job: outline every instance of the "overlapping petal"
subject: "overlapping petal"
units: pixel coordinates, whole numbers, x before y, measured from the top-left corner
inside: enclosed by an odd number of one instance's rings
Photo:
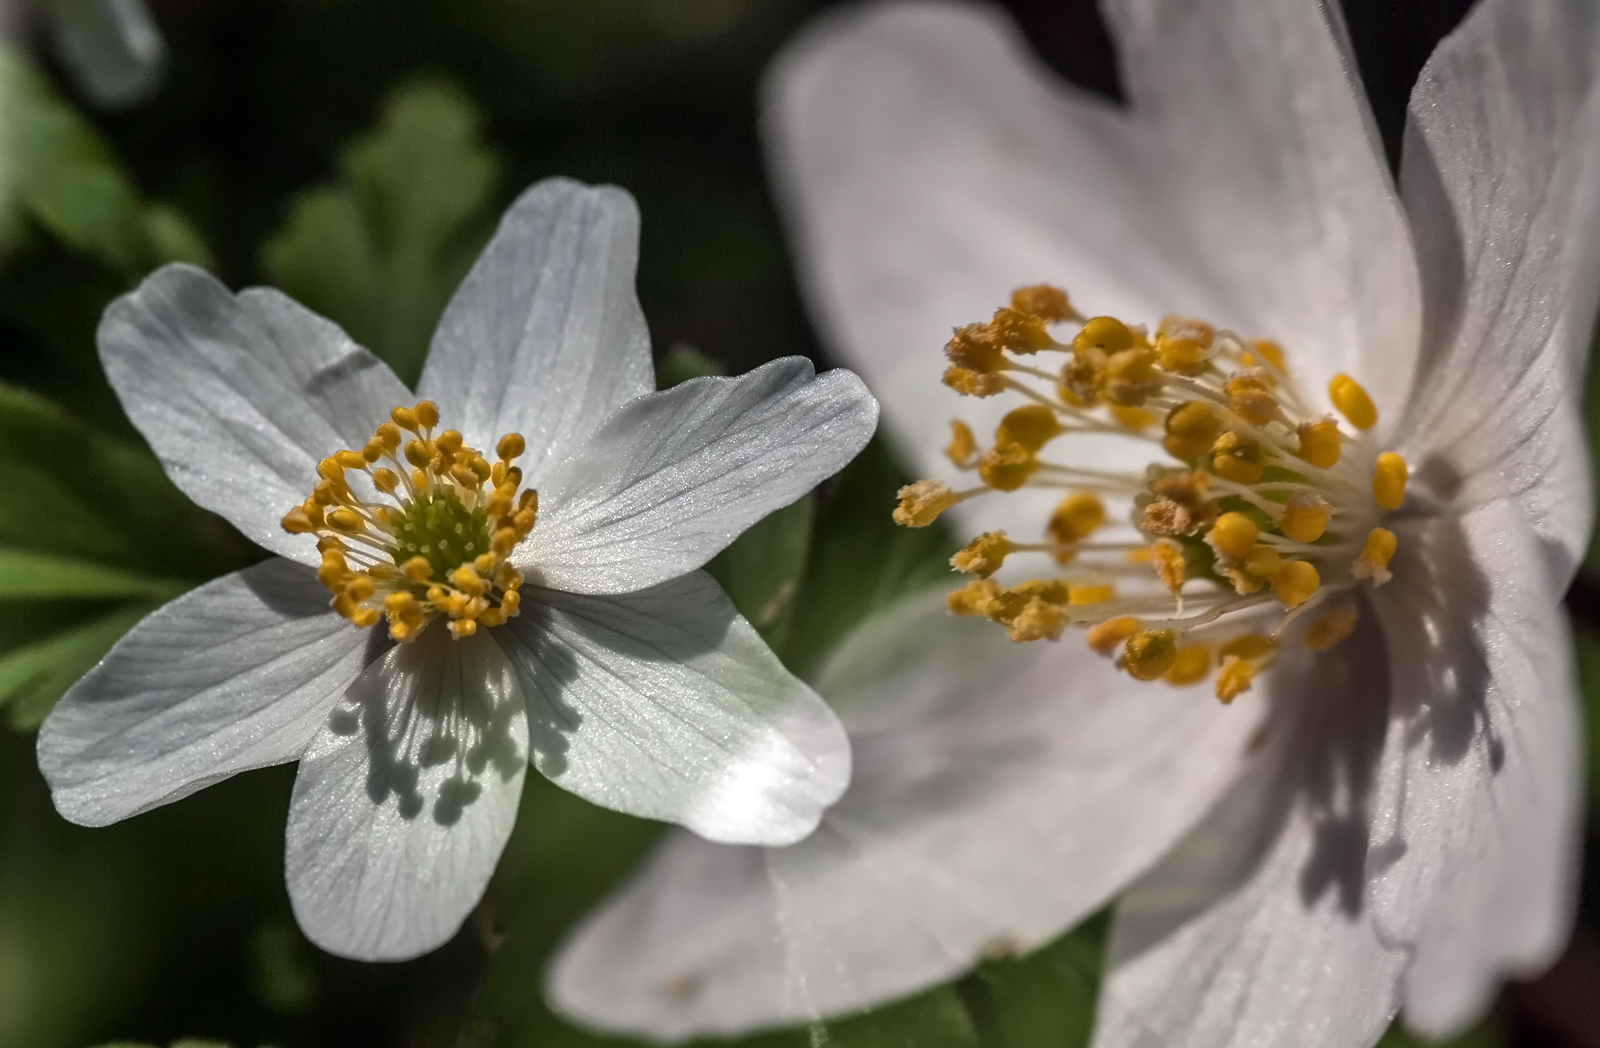
[[[697,569],[763,516],[794,501],[852,460],[870,438],[877,421],[877,405],[858,377],[842,369],[816,376],[808,359],[793,357],[774,361],[742,376],[697,378],[622,407],[551,472],[540,489],[540,524],[514,555],[514,562],[544,586],[576,593],[625,593],[638,591]]]
[[[276,291],[257,288],[235,295],[208,273],[187,264],[166,265],[107,308],[97,335],[103,366],[129,417],[147,439],[175,484],[200,506],[220,514],[261,547],[303,563],[316,564],[318,557],[312,537],[285,533],[281,517],[309,495],[319,460],[342,447],[360,448],[393,407],[410,399],[410,393],[381,361],[351,341],[342,330]]]
[[[585,596],[525,586],[521,615],[493,633],[517,672],[528,705],[535,767],[559,785],[604,807],[681,824],[709,839],[733,843],[787,844],[806,835],[843,791],[850,774],[849,743],[836,718],[814,692],[787,671],[710,577],[696,572],[635,594]]]
[[[1407,1020],[1428,1034],[1449,1034],[1480,1015],[1503,977],[1537,970],[1554,958],[1566,941],[1574,904],[1575,843],[1581,812],[1581,760],[1571,649],[1562,615],[1543,581],[1541,546],[1515,505],[1502,499],[1462,516],[1412,521],[1401,526],[1395,578],[1378,603],[1392,648],[1395,704],[1386,745],[1369,868],[1374,924],[1386,940],[1415,952],[1406,983]]]
[[[1171,846],[1226,786],[1261,712],[1251,696],[1229,709],[1185,691],[1148,689],[1128,696],[1124,678],[1079,644],[1035,652],[1022,671],[916,713],[903,695],[884,695],[890,716],[874,720],[858,699],[852,716],[872,729],[854,737],[856,772],[849,791],[807,840],[764,854],[675,840],[578,932],[552,970],[550,988],[557,1007],[597,1028],[661,1037],[724,1034],[844,1012],[907,994],[958,975],[990,949],[1027,950],[1058,936]],[[924,643],[909,666],[854,660],[885,683],[911,692],[940,692],[953,657],[993,664],[991,648],[1011,644],[988,623],[966,620],[967,633],[922,630],[930,608],[925,600],[909,606],[897,625]],[[865,691],[871,683],[835,673],[836,688]]]
[[[1593,188],[1600,176],[1600,11],[1582,0],[1488,0],[1436,49],[1413,92],[1402,167],[1402,186],[1425,277],[1427,324],[1416,395],[1399,436],[1411,462],[1443,472],[1439,496],[1469,505],[1513,494],[1546,545],[1552,586],[1565,586],[1587,539],[1592,515],[1590,481],[1574,390],[1580,385],[1600,278],[1600,208]]]
[[[326,712],[300,764],[291,801],[286,843],[286,871],[293,912],[309,939],[332,953],[363,960],[400,960],[432,950],[451,938],[481,897],[514,825],[528,754],[527,710],[514,672],[494,640],[482,633],[457,642],[437,623],[417,641],[393,647],[357,679],[336,707]]]
[[[1387,702],[1383,640],[1371,618],[1344,643],[1363,653],[1361,658],[1296,655],[1272,679],[1273,716],[1227,795],[1155,869],[1133,884],[1116,907],[1093,1043],[1096,1048],[1236,1048],[1287,1041],[1315,1048],[1372,1045],[1395,1013],[1406,952],[1380,941],[1363,893],[1373,789]]]
[[[133,628],[94,669],[68,691],[41,727],[37,754],[58,811],[80,825],[105,825],[175,800],[236,773],[297,759],[320,727],[328,709],[368,662],[372,637],[354,630],[328,607],[326,592],[305,568],[277,558],[214,581],[162,607]]]
[[[504,432],[521,432],[529,449],[520,461],[529,485],[538,488],[546,471],[625,402],[654,389],[648,330],[634,288],[640,217],[631,196],[614,186],[591,187],[568,179],[554,178],[539,182],[522,194],[502,218],[499,228],[445,310],[431,344],[418,393],[437,402],[446,425],[459,429],[471,446],[490,449]]]

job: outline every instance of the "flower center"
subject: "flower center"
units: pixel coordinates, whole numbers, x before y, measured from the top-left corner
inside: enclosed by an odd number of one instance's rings
[[[1385,584],[1397,539],[1379,523],[1404,500],[1408,466],[1398,454],[1378,451],[1369,434],[1378,414],[1366,392],[1347,374],[1334,377],[1328,395],[1344,421],[1313,411],[1292,380],[1282,348],[1268,340],[1247,340],[1199,320],[1167,316],[1153,333],[1111,317],[1080,315],[1063,291],[1043,285],[1018,290],[988,323],[960,327],[946,347],[945,383],[966,396],[1018,395],[1028,402],[1004,415],[988,448],[980,448],[970,427],[955,420],[947,455],[959,470],[976,471],[981,484],[960,492],[930,479],[902,488],[895,519],[906,526],[926,526],[952,505],[978,496],[1044,487],[1065,492],[1036,542],[1016,542],[1003,531],[984,533],[952,558],[952,565],[977,577],[947,598],[955,614],[984,616],[1004,626],[1013,641],[1057,639],[1069,624],[1086,628],[1089,645],[1138,679],[1188,686],[1215,676],[1216,696],[1230,702],[1275,660],[1287,628],[1300,620],[1299,640],[1315,651],[1341,642],[1355,628],[1354,586]],[[1164,454],[1138,474],[1092,469],[1046,451],[1053,441],[1076,434],[1112,434],[1156,445]],[[1044,555],[1057,570],[1005,586],[993,578],[1012,554]],[[1051,352],[1067,355],[1056,371],[1023,360]],[[1126,505],[1128,525],[1108,524],[1107,501]],[[1080,325],[1069,343],[1058,342],[1049,329],[1065,322]]]
[[[503,436],[496,445],[497,462],[491,463],[452,429],[433,435],[440,418],[434,403],[423,401],[410,408],[397,406],[360,451],[340,450],[318,463],[319,478],[310,497],[286,514],[281,525],[292,534],[316,534],[322,561],[316,576],[332,593],[332,607],[358,627],[368,627],[386,617],[390,634],[399,641],[414,639],[435,616],[446,615],[451,633],[458,638],[469,636],[480,626],[494,627],[517,613],[522,576],[505,558],[531,532],[537,516],[537,494],[532,489],[518,493],[523,474],[512,463],[526,449],[523,437],[514,433]],[[376,498],[367,498],[352,487],[350,472],[361,472]]]

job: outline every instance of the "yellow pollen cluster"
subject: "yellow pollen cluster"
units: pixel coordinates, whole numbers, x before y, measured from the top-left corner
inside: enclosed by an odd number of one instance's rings
[[[1029,488],[1057,489],[1062,495],[1033,542],[999,530],[981,535],[952,558],[952,566],[975,577],[947,598],[953,613],[994,620],[1016,641],[1058,639],[1069,625],[1085,628],[1088,645],[1137,679],[1186,686],[1214,678],[1215,693],[1226,703],[1244,692],[1276,658],[1290,623],[1304,619],[1300,640],[1311,651],[1328,650],[1355,630],[1353,603],[1341,597],[1357,585],[1387,583],[1397,541],[1379,522],[1404,501],[1409,468],[1399,455],[1375,448],[1369,435],[1379,416],[1370,395],[1349,375],[1335,375],[1326,392],[1339,417],[1314,412],[1295,384],[1282,346],[1266,339],[1249,340],[1200,320],[1168,315],[1150,330],[1113,317],[1081,315],[1058,288],[1020,288],[988,321],[958,328],[947,345],[945,383],[963,395],[987,398],[1009,392],[1024,402],[1003,415],[987,447],[963,421],[953,421],[946,458],[977,481],[962,490],[928,479],[903,487],[894,519],[905,526],[924,527],[960,501]],[[1063,438],[1084,434],[1112,435],[1153,446],[1152,463],[1139,474],[1095,468],[1051,451]],[[1010,557],[1045,554],[1061,573],[1004,583]],[[1127,510],[1127,525],[1114,521],[1107,504]]]
[[[316,534],[322,559],[316,576],[332,593],[332,607],[359,628],[385,620],[396,641],[414,640],[434,617],[445,616],[452,635],[459,639],[500,624],[517,613],[523,576],[506,558],[532,530],[537,516],[537,493],[519,490],[523,473],[512,463],[526,450],[523,438],[514,432],[499,439],[492,463],[452,429],[434,434],[440,418],[436,405],[424,400],[413,407],[396,407],[361,450],[341,450],[320,461],[313,494],[283,517],[282,526],[292,534]],[[352,487],[349,473],[363,473],[367,485],[387,502],[369,499]]]

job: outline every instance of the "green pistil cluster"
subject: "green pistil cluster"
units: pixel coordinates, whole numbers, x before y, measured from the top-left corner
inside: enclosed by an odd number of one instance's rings
[[[401,512],[390,511],[395,536],[394,561],[397,565],[419,555],[428,562],[433,579],[447,579],[453,570],[490,550],[490,539],[487,514],[484,509],[468,509],[453,490],[435,490],[408,501]]]

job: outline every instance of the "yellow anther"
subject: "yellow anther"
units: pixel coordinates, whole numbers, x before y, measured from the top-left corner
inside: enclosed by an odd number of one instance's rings
[[[1047,535],[1055,542],[1062,544],[1072,544],[1087,538],[1104,523],[1106,515],[1104,505],[1097,496],[1087,493],[1075,493],[1063,499],[1057,506],[1047,524]]]
[[[1054,412],[1044,405],[1030,404],[1012,410],[1003,417],[995,432],[996,445],[1012,444],[1036,453],[1061,432],[1061,426]]]
[[[1155,346],[1161,366],[1166,370],[1189,376],[1196,376],[1204,371],[1209,361],[1209,352],[1215,337],[1215,329],[1205,322],[1184,317],[1168,315],[1161,320],[1157,328]]]
[[[520,604],[520,593],[515,589],[509,589],[501,595],[500,604],[501,610],[508,618],[516,612]],[[520,575],[517,580],[520,582]]]
[[[1320,538],[1326,529],[1331,507],[1325,498],[1312,492],[1300,491],[1292,494],[1278,523],[1284,535],[1297,542],[1310,544]]]
[[[316,528],[304,507],[297,506],[284,516],[281,521],[282,529],[291,534],[305,534],[314,532]]]
[[[326,524],[339,531],[347,534],[351,534],[361,531],[364,525],[362,517],[352,509],[341,507],[330,511],[326,515]]]
[[[377,623],[382,616],[377,609],[366,607],[353,608],[348,618],[357,628],[367,628]]]
[[[345,592],[355,601],[364,601],[371,597],[375,590],[375,581],[370,577],[364,574],[356,574],[348,583]]]
[[[491,537],[491,550],[496,554],[503,557],[509,555],[523,536],[519,535],[517,529],[513,527],[503,527],[497,529]]]
[[[522,584],[522,576],[513,565],[507,562],[502,562],[500,566],[495,570],[494,581],[497,586],[504,590],[515,590]]]
[[[1066,625],[1066,614],[1056,605],[1038,598],[1028,600],[1019,613],[1004,623],[1010,640],[1019,643],[1045,639],[1056,640]]]
[[[1212,447],[1214,471],[1223,478],[1241,484],[1252,484],[1260,479],[1265,466],[1265,455],[1261,447],[1253,440],[1232,431],[1221,433]]]
[[[1201,643],[1178,648],[1172,666],[1163,674],[1162,679],[1170,685],[1178,687],[1193,685],[1205,679],[1210,672],[1211,658],[1209,648]]]
[[[1009,307],[1003,307],[995,312],[989,325],[992,336],[1002,349],[1019,354],[1031,354],[1057,345],[1046,329],[1045,322],[1038,316]]]
[[[430,479],[428,474],[423,468],[414,468],[411,473],[411,479],[414,487],[419,490],[427,490],[430,485]]]
[[[381,467],[373,471],[372,478],[374,486],[377,490],[385,494],[392,494],[399,488],[399,478],[392,470]]]
[[[997,444],[983,455],[979,464],[979,476],[988,485],[998,491],[1012,491],[1021,487],[1039,467],[1034,452],[1018,444]]]
[[[450,583],[457,589],[473,597],[481,596],[487,590],[487,585],[471,564],[462,564],[451,572],[449,576]]]
[[[1224,659],[1215,683],[1215,696],[1224,703],[1229,703],[1251,688],[1256,671],[1255,665],[1248,661],[1234,657]]]
[[[421,427],[415,411],[409,408],[397,406],[391,412],[391,421],[398,429],[413,432],[418,431]]]
[[[333,550],[324,553],[316,574],[317,579],[325,586],[331,589],[340,584],[348,573],[348,566],[343,556]]]
[[[1256,525],[1246,514],[1234,510],[1221,515],[1206,536],[1206,541],[1217,554],[1231,560],[1241,560],[1255,547],[1259,537],[1259,530]]]
[[[1091,649],[1100,655],[1109,656],[1120,646],[1140,630],[1140,622],[1133,616],[1122,616],[1101,622],[1090,628],[1086,634],[1086,642]]]
[[[1270,637],[1257,633],[1246,633],[1221,644],[1218,650],[1219,657],[1233,657],[1254,661],[1263,659],[1277,650],[1277,643]]]
[[[501,558],[496,553],[486,553],[477,557],[472,561],[472,565],[479,574],[485,578],[491,578]]]
[[[1113,599],[1116,594],[1114,585],[1107,583],[1070,583],[1068,589],[1068,604],[1072,606],[1080,606],[1104,603]]]
[[[338,464],[346,469],[363,469],[369,460],[362,453],[348,450],[339,450],[332,457]]]
[[[380,424],[375,430],[374,437],[388,453],[393,453],[399,446],[402,438],[400,428],[393,421]]]
[[[1063,322],[1078,316],[1064,290],[1048,285],[1041,284],[1017,289],[1011,295],[1011,307],[1016,310],[1036,316],[1049,323]]]
[[[904,526],[923,527],[932,523],[942,513],[959,500],[957,493],[942,483],[934,480],[922,480],[900,488],[898,494],[899,503],[893,515],[895,522]]]
[[[1335,376],[1330,382],[1328,389],[1330,399],[1339,412],[1358,430],[1367,430],[1377,422],[1377,410],[1364,388],[1348,375],[1342,373]]]
[[[1181,550],[1174,544],[1167,542],[1159,542],[1151,545],[1152,561],[1163,584],[1170,592],[1177,593],[1183,586],[1185,579],[1185,564]]]
[[[1089,319],[1073,340],[1072,347],[1075,355],[1082,360],[1097,351],[1108,356],[1133,347],[1138,344],[1139,338],[1127,325],[1113,317],[1102,316]]]
[[[944,384],[961,395],[983,398],[998,394],[1006,388],[1004,379],[1000,375],[990,372],[982,372],[955,366],[946,369],[942,379]]]
[[[1270,377],[1263,371],[1252,369],[1236,373],[1225,382],[1225,391],[1228,396],[1231,409],[1244,420],[1256,426],[1266,425],[1278,416],[1279,408],[1272,390]]]
[[[400,564],[400,570],[411,584],[421,584],[427,581],[431,576],[432,569],[427,559],[421,556],[415,556]]]
[[[433,402],[424,400],[417,403],[414,410],[415,416],[423,429],[431,429],[437,426],[440,417],[437,407]]]
[[[420,604],[409,591],[399,591],[388,594],[384,599],[384,611],[392,615],[401,616],[408,614],[413,608],[420,612]]]
[[[1207,403],[1200,401],[1194,401],[1178,405],[1168,414],[1165,425],[1164,447],[1173,457],[1187,461],[1197,459],[1208,452],[1223,428],[1222,422]]]
[[[1321,584],[1320,576],[1315,567],[1307,561],[1290,561],[1285,563],[1272,582],[1274,594],[1286,608],[1296,607],[1312,597]]]
[[[1266,339],[1255,339],[1250,342],[1251,349],[1275,369],[1281,375],[1287,376],[1286,358],[1280,345],[1274,341]],[[1241,358],[1242,363],[1247,367],[1256,365],[1257,359],[1250,353],[1242,353]]]
[[[1066,403],[1077,408],[1093,408],[1099,401],[1098,387],[1101,381],[1100,366],[1095,363],[1073,359],[1063,366],[1055,392]]]
[[[965,617],[986,615],[1000,592],[998,585],[988,580],[975,580],[946,595],[946,607],[954,614]]]
[[[320,477],[327,482],[336,490],[342,488],[346,483],[344,476],[345,466],[339,462],[336,456],[329,456],[318,463],[317,471]]]
[[[1145,429],[1155,423],[1158,418],[1156,414],[1144,408],[1138,407],[1130,407],[1111,402],[1108,406],[1109,413],[1123,426],[1136,431]]]
[[[1341,453],[1341,438],[1336,422],[1329,417],[1312,422],[1302,423],[1296,428],[1299,441],[1297,456],[1314,466],[1326,469],[1338,463]]]
[[[511,517],[512,522],[511,526],[515,528],[520,537],[525,537],[532,529],[535,523],[536,509],[536,504],[517,510]]]
[[[508,433],[500,438],[496,446],[497,455],[500,460],[508,462],[515,459],[524,453],[526,446],[524,438],[519,433]]]
[[[950,424],[951,430],[951,440],[945,451],[946,455],[958,469],[972,469],[976,464],[977,448],[973,432],[967,424],[959,420],[952,420]]]
[[[1394,533],[1384,528],[1375,528],[1369,533],[1361,553],[1352,564],[1352,574],[1357,578],[1370,580],[1376,585],[1384,585],[1391,577],[1388,566],[1397,548],[1397,539]]]
[[[451,429],[440,434],[433,440],[436,447],[452,456],[461,451],[465,440],[458,431]]]
[[[1345,608],[1338,608],[1327,612],[1314,621],[1307,629],[1303,637],[1303,643],[1306,648],[1314,652],[1320,652],[1332,648],[1351,634],[1355,627],[1358,618],[1353,611]]]
[[[1001,348],[994,339],[988,325],[982,324],[970,324],[955,330],[945,349],[946,356],[953,369],[997,377],[993,374],[1006,368],[1007,363]]]
[[[1404,499],[1408,472],[1407,464],[1401,456],[1393,452],[1384,452],[1377,457],[1372,482],[1372,491],[1374,498],[1383,509],[1392,511],[1399,508]]]
[[[433,448],[428,444],[416,439],[411,439],[405,444],[404,455],[407,461],[414,467],[418,469],[428,469],[433,457]]]
[[[453,619],[448,624],[449,630],[458,640],[473,635],[476,631],[478,624],[474,619],[468,618]]]
[[[1119,664],[1138,680],[1149,681],[1160,678],[1172,668],[1176,660],[1176,633],[1170,629],[1137,632],[1128,638]]]
[[[1269,547],[1259,546],[1245,554],[1242,565],[1250,574],[1262,579],[1271,580],[1276,578],[1283,568],[1285,563],[1280,555]]]
[[[998,571],[1007,556],[1017,548],[1002,532],[995,531],[981,535],[951,557],[950,563],[956,570],[976,575],[980,578],[988,578]]]
[[[1108,402],[1130,407],[1139,407],[1149,398],[1160,391],[1164,381],[1155,366],[1157,358],[1153,350],[1142,345],[1112,354],[1103,371],[1101,393]]]
[[[448,473],[460,485],[469,489],[476,487],[480,482],[476,472],[465,463],[457,463],[449,468]]]

